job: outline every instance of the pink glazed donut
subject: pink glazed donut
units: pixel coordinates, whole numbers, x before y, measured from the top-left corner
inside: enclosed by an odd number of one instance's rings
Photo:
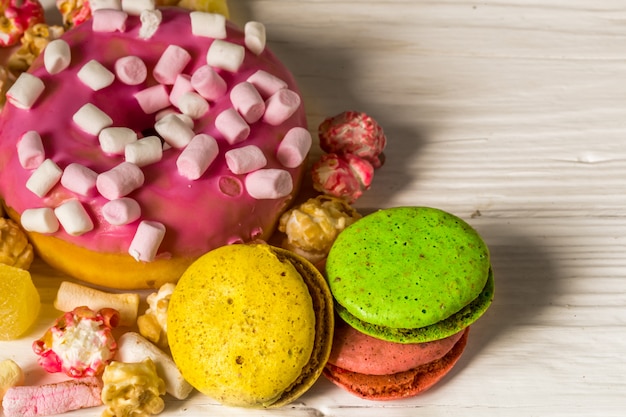
[[[140,17],[119,11],[97,20],[99,15],[67,32],[55,46],[51,43],[25,75],[21,76],[7,94],[7,103],[0,115],[0,193],[10,216],[23,225],[40,256],[53,267],[86,282],[121,289],[160,287],[165,282],[175,282],[191,262],[209,250],[229,244],[269,239],[279,217],[294,198],[302,178],[311,141],[301,140],[306,128],[305,112],[293,76],[264,45],[264,28],[257,25],[242,31],[219,15],[166,7],[149,13],[150,21],[162,16],[160,24],[142,28]]]

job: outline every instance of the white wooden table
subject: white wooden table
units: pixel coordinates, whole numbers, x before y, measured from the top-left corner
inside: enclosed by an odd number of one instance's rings
[[[252,411],[222,407],[198,393],[182,403],[169,398],[164,416],[406,416],[622,416],[626,414],[626,52],[626,3],[622,0],[492,0],[477,2],[466,0],[248,0],[230,0],[235,21],[259,20],[266,24],[270,47],[291,67],[303,91],[312,132],[324,118],[348,109],[367,112],[381,122],[389,139],[386,164],[377,171],[372,188],[356,204],[363,211],[402,205],[426,205],[442,208],[463,217],[481,233],[491,249],[496,280],[496,298],[490,310],[472,327],[468,347],[454,370],[434,388],[415,398],[393,402],[368,402],[349,395],[323,379],[291,407],[270,411]],[[20,362],[33,380],[39,374],[30,352],[30,343],[43,332],[57,312],[50,305],[60,278],[39,263],[33,271],[45,304],[39,323],[22,340],[0,344],[0,355]],[[99,417],[100,408],[70,414]]]

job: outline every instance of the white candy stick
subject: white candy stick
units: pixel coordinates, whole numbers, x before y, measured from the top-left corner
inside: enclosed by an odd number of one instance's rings
[[[44,65],[49,74],[53,75],[59,73],[68,67],[71,62],[71,51],[68,43],[62,39],[55,39],[48,43],[44,50]]]
[[[257,170],[266,166],[267,165],[267,161],[263,152],[260,148],[254,145],[250,145],[239,148],[231,149],[225,153],[225,157],[228,168],[235,174],[245,174]]]
[[[282,165],[288,168],[295,168],[299,166],[304,162],[312,144],[312,138],[310,133],[307,129],[300,127],[295,127],[289,130],[277,148],[277,158]]]
[[[141,212],[140,206],[136,200],[127,197],[123,197],[118,199],[109,201],[102,206],[102,215],[107,222],[112,225],[118,226],[127,224],[139,219]]]
[[[156,256],[159,247],[164,237],[166,230],[164,225],[158,222],[144,220],[139,225],[131,243],[128,252],[136,261],[152,262]]]
[[[95,60],[90,60],[78,71],[77,76],[83,83],[93,90],[96,91],[100,90],[112,84],[115,79],[115,75],[99,62]]]
[[[179,156],[176,163],[179,174],[191,180],[195,180],[201,177],[218,155],[219,149],[217,142],[212,136],[205,134],[200,134],[195,136]]]
[[[45,196],[59,181],[62,175],[62,171],[55,162],[50,159],[46,159],[35,169],[29,178],[26,183],[26,188],[33,192],[36,195],[41,198]]]
[[[244,29],[245,39],[244,41],[247,48],[256,55],[260,55],[264,51],[266,44],[266,29],[263,23],[252,21],[250,21],[245,24]]]
[[[243,46],[219,39],[215,39],[210,46],[207,53],[207,64],[211,66],[233,72],[237,72],[242,65],[245,55],[245,49]]]
[[[49,234],[57,232],[59,228],[59,223],[54,213],[53,209],[46,207],[42,208],[25,209],[20,218],[22,227],[27,231],[45,234]]]
[[[94,229],[94,225],[89,215],[79,200],[73,199],[63,203],[54,209],[54,212],[64,230],[69,234],[75,236],[79,236]]]
[[[92,12],[103,9],[122,10],[121,0],[90,0],[89,3]]]
[[[266,102],[266,110],[263,117],[263,121],[273,126],[277,126],[281,124],[291,117],[296,111],[300,107],[301,99],[299,95],[293,91],[288,89],[281,89],[272,95]]]
[[[101,9],[94,11],[92,9],[92,28],[93,32],[105,32],[103,33],[112,32],[125,32],[126,28],[126,21],[129,15],[125,12],[120,10],[110,9]]]
[[[226,38],[226,17],[220,14],[197,11],[192,11],[190,14],[192,34],[196,36],[209,37],[209,38],[222,39]]]
[[[162,54],[155,66],[153,72],[154,77],[160,84],[172,85],[174,84],[178,75],[182,73],[184,69],[191,60],[191,55],[186,50],[179,46],[175,45],[169,45]]]
[[[114,200],[126,196],[136,189],[142,186],[145,180],[143,173],[139,167],[132,163],[128,162],[123,162],[108,171],[99,174],[96,183],[96,187],[100,194],[109,200]]]
[[[143,10],[155,10],[156,6],[155,0],[123,0],[121,4],[122,6],[122,10],[130,15],[139,16]]]
[[[143,39],[149,39],[155,34],[159,27],[162,21],[162,14],[160,10],[156,9],[154,10],[143,10],[140,15],[141,26],[139,32],[139,37]]]
[[[84,131],[95,136],[99,135],[101,130],[112,125],[113,121],[107,114],[91,103],[87,103],[80,108],[72,117],[73,121]]]
[[[291,176],[287,171],[279,169],[261,169],[247,174],[245,181],[245,186],[247,191],[250,196],[256,199],[275,199],[284,197],[290,194],[293,189],[293,181]]]
[[[218,115],[215,120],[215,126],[222,135],[231,145],[242,141],[246,139],[250,132],[250,128],[248,125],[238,112],[233,108],[229,108]]]
[[[115,63],[114,69],[118,79],[125,84],[130,85],[138,85],[145,81],[147,77],[147,68],[144,62],[140,57],[134,56],[127,56],[118,59]]]
[[[22,167],[25,169],[36,169],[45,159],[45,152],[41,138],[38,132],[30,130],[24,133],[17,143],[17,148],[18,158]]]
[[[169,93],[166,86],[162,84],[156,84],[156,85],[149,87],[135,93],[134,96],[144,113],[151,114],[168,107],[171,104],[169,100]]]
[[[157,162],[161,160],[163,151],[161,139],[156,136],[149,136],[131,143],[126,146],[125,151],[125,160],[141,167]]]
[[[179,74],[176,79],[170,93],[169,98],[171,104],[178,107],[178,101],[180,97],[184,94],[188,92],[193,92],[194,90],[191,84],[191,76],[184,74]]]
[[[191,91],[185,93],[179,98],[177,106],[183,114],[188,116],[193,119],[198,119],[205,115],[209,110],[209,105],[207,101],[201,96],[195,92]]]
[[[251,124],[256,122],[261,119],[265,111],[265,102],[255,87],[250,82],[242,82],[233,87],[230,93],[230,99],[235,109],[237,110],[247,123]]]
[[[160,136],[171,146],[178,149],[181,149],[188,145],[191,140],[195,135],[194,131],[180,118],[174,114],[168,114],[155,123],[155,129]]]
[[[17,108],[26,109],[30,109],[34,104],[43,92],[45,88],[43,81],[39,78],[27,72],[22,72],[15,82],[9,89],[6,94],[7,100]]]
[[[60,181],[63,186],[69,190],[81,195],[86,196],[93,194],[96,187],[96,179],[98,175],[96,172],[85,166],[78,163],[71,163],[65,167]]]
[[[131,129],[126,127],[107,127],[100,132],[98,136],[101,149],[105,154],[123,155],[125,152],[125,146],[138,140],[137,133]]]
[[[203,65],[194,72],[191,77],[191,85],[201,96],[210,101],[216,100],[224,95],[227,90],[227,85],[223,78],[212,68],[208,65]]]

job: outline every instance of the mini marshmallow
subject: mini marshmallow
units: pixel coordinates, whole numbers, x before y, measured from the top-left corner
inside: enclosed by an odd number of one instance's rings
[[[268,72],[263,70],[258,70],[246,80],[254,86],[264,99],[266,99],[270,97],[280,90],[288,88],[287,83],[283,80]]]
[[[145,178],[143,173],[137,165],[129,162],[123,162],[108,171],[99,174],[96,181],[96,186],[98,191],[101,195],[109,200],[114,200],[125,196],[143,185]]]
[[[264,24],[254,21],[250,21],[245,24],[244,29],[245,39],[244,41],[247,48],[256,55],[260,55],[264,51],[266,44],[266,30]]]
[[[55,162],[50,159],[45,159],[33,172],[26,183],[26,188],[28,189],[36,195],[41,198],[45,196],[59,181],[62,175],[62,171]]]
[[[157,122],[166,116],[171,114],[176,116],[182,121],[191,129],[194,129],[195,122],[187,115],[179,113],[173,108],[168,108],[163,110],[162,110],[155,115],[155,121]]]
[[[214,101],[223,96],[227,90],[227,85],[223,78],[212,68],[208,65],[203,65],[194,72],[191,77],[191,85],[201,96],[210,101]]]
[[[92,12],[94,12],[103,9],[122,10],[121,0],[89,0],[89,5]]]
[[[17,150],[18,158],[22,167],[25,169],[36,169],[45,159],[45,152],[41,138],[38,132],[34,131],[27,131],[22,136],[17,143]]]
[[[277,148],[277,158],[282,165],[288,168],[295,168],[299,166],[304,162],[312,144],[312,138],[310,133],[307,129],[300,127],[295,127],[289,130]]]
[[[254,145],[249,145],[243,147],[229,150],[225,154],[225,158],[228,168],[235,174],[245,174],[257,170],[266,166],[267,164],[267,160],[261,149]]]
[[[181,149],[188,145],[191,140],[195,135],[194,131],[182,120],[174,114],[168,114],[155,123],[155,129],[159,135],[163,138],[164,141],[174,148]]]
[[[125,12],[120,10],[110,9],[100,9],[95,11],[92,10],[92,28],[93,32],[125,32],[126,28],[126,21],[129,15]]]
[[[7,100],[17,108],[26,109],[30,109],[45,89],[45,85],[41,79],[27,72],[22,72],[7,92],[6,95]]]
[[[100,90],[112,84],[116,76],[99,62],[95,60],[90,60],[80,68],[76,76],[86,85],[94,91]]]
[[[100,132],[98,136],[101,149],[105,154],[123,155],[125,151],[125,147],[130,143],[137,141],[138,137],[136,132],[129,128],[125,127],[107,127]]]
[[[242,82],[233,87],[230,93],[230,99],[235,109],[237,110],[247,123],[251,124],[256,122],[261,119],[265,111],[265,102],[254,86],[248,82]]]
[[[48,43],[44,50],[44,65],[49,74],[53,75],[59,73],[68,67],[71,61],[71,51],[68,43],[62,39],[55,39]]]
[[[149,87],[135,93],[134,96],[144,113],[149,114],[154,113],[170,106],[169,95],[167,87],[162,84],[156,84],[156,85]]]
[[[219,151],[217,142],[212,136],[205,134],[200,134],[195,136],[179,156],[176,162],[177,168],[180,175],[191,180],[195,180],[201,177],[218,155]]]
[[[199,11],[192,11],[190,14],[192,35],[218,39],[222,39],[226,38],[226,17],[217,13],[211,13]]]
[[[191,60],[191,55],[184,49],[176,45],[169,45],[162,54],[155,66],[153,70],[153,76],[161,84],[173,85],[176,80],[177,75],[181,74],[186,66]]]
[[[194,90],[191,84],[191,77],[186,74],[179,74],[176,79],[170,93],[169,98],[171,104],[178,107],[178,101],[180,97],[184,94],[188,92],[193,92]]]
[[[143,10],[140,15],[141,26],[139,32],[139,38],[144,39],[149,39],[155,34],[159,27],[162,21],[162,12],[157,9],[153,10]]]
[[[27,231],[45,234],[49,234],[57,232],[59,228],[59,222],[54,213],[53,209],[45,207],[43,208],[39,208],[27,209],[23,211],[20,219],[22,227]]]
[[[73,236],[79,236],[94,229],[94,225],[89,215],[79,200],[73,199],[65,202],[54,209],[54,213],[64,230],[69,234]]]
[[[156,4],[155,0],[124,0],[121,2],[122,10],[130,15],[139,16],[143,10],[156,10]]]
[[[287,171],[280,169],[261,169],[250,173],[246,176],[245,183],[246,190],[250,196],[256,199],[275,199],[284,197],[290,194],[293,190],[293,183],[291,175]]]
[[[86,196],[93,194],[96,187],[96,179],[98,175],[96,172],[81,164],[77,163],[71,163],[63,170],[63,174],[60,181],[63,186],[69,190],[81,195]]]
[[[243,46],[222,40],[216,38],[210,46],[207,53],[207,64],[211,66],[233,72],[237,72],[242,64],[245,56],[245,49]]]
[[[148,136],[127,145],[125,149],[125,160],[141,167],[157,162],[161,160],[163,151],[161,140],[158,136]]]
[[[179,98],[178,103],[178,107],[184,115],[186,115],[194,119],[198,119],[208,112],[209,108],[208,102],[201,96],[195,92],[186,92]]]
[[[147,77],[147,68],[143,60],[136,56],[127,56],[118,59],[113,66],[118,79],[125,84],[130,85],[138,85],[145,81]]]
[[[138,219],[141,214],[141,209],[139,203],[135,200],[127,197],[123,197],[118,199],[109,201],[102,206],[102,216],[110,225],[118,226],[128,224]]]
[[[158,222],[144,220],[139,225],[128,250],[129,254],[138,261],[150,262],[153,261],[156,256],[159,247],[164,237],[166,230],[165,226]]]
[[[271,96],[266,102],[266,110],[263,117],[263,121],[273,126],[277,126],[283,123],[293,115],[299,107],[301,103],[301,97],[295,92],[288,89],[281,89]]]
[[[73,121],[84,131],[95,136],[99,134],[101,130],[112,125],[113,121],[107,114],[91,103],[87,103],[80,108],[72,117]]]
[[[250,127],[234,108],[229,108],[218,115],[215,120],[215,126],[227,142],[232,145],[245,140],[248,136],[250,132]]]

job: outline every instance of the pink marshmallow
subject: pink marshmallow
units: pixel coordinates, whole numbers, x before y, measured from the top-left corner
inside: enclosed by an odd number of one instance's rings
[[[184,150],[180,154],[176,162],[179,174],[184,177],[193,180],[200,178],[217,156],[219,152],[217,141],[211,136],[206,134],[200,134],[195,136]]]
[[[102,214],[104,218],[109,224],[117,226],[123,225],[131,223],[139,218],[141,214],[141,210],[140,206],[136,200],[126,197],[125,197],[109,201],[102,206]]]
[[[165,226],[159,222],[149,221],[142,221],[139,225],[128,250],[129,254],[138,261],[150,262],[153,261],[156,256],[159,247],[164,237],[166,230]]]
[[[247,123],[251,124],[256,122],[261,119],[265,111],[265,102],[254,86],[248,82],[242,82],[233,87],[230,94],[231,101],[234,107],[241,115]]]
[[[215,126],[227,141],[231,145],[245,140],[248,136],[250,132],[250,127],[234,108],[229,108],[218,115],[215,120]]]
[[[275,199],[284,197],[290,194],[293,190],[293,181],[291,175],[287,171],[279,169],[260,169],[247,175],[245,181],[245,186],[247,191],[250,196],[256,199]]]
[[[99,193],[109,200],[114,200],[126,196],[136,189],[142,186],[145,180],[144,175],[140,168],[135,164],[128,162],[123,162],[108,171],[99,174],[96,181],[96,186]]]
[[[178,101],[182,95],[188,92],[193,92],[194,90],[191,83],[191,76],[184,74],[179,74],[176,79],[170,93],[169,98],[171,104],[178,107]]]
[[[235,174],[245,174],[260,169],[267,165],[267,160],[261,149],[254,145],[242,146],[244,147],[229,150],[225,153],[225,157],[228,168]]]
[[[94,224],[86,210],[78,199],[72,199],[63,203],[54,209],[54,213],[64,230],[69,234],[73,236],[79,236],[94,229]]]
[[[301,104],[301,97],[295,92],[288,89],[281,89],[272,95],[266,102],[266,110],[263,117],[263,121],[273,126],[277,126],[283,123],[293,115]]]
[[[277,150],[277,158],[282,165],[288,168],[295,168],[299,166],[304,162],[312,144],[312,138],[310,133],[307,129],[300,127],[291,128],[280,143]]]
[[[191,76],[191,85],[201,96],[210,101],[216,100],[224,95],[227,90],[227,85],[223,78],[212,68],[208,65],[205,65],[198,68]]]
[[[98,175],[96,172],[87,167],[78,163],[70,163],[64,170],[61,179],[61,184],[69,190],[84,196],[92,195],[94,193],[96,186],[96,179]]]
[[[144,89],[135,93],[134,96],[144,113],[151,114],[170,106],[169,95],[167,87],[162,84],[158,84]]]
[[[125,84],[130,85],[138,85],[145,81],[147,77],[147,68],[143,60],[136,56],[127,56],[118,59],[115,63],[114,68],[118,79]]]
[[[246,80],[254,86],[264,99],[266,99],[273,95],[278,91],[282,89],[286,89],[288,87],[287,83],[283,80],[263,70],[259,70],[252,75]]]
[[[184,49],[176,45],[169,45],[165,50],[154,67],[153,74],[154,78],[161,84],[173,85],[176,81],[176,77],[183,72],[184,69],[191,60],[191,55]]]
[[[120,10],[110,9],[100,9],[98,10],[92,11],[92,30],[95,32],[125,32],[126,28],[126,21],[129,15],[125,12]]]
[[[41,138],[38,132],[34,131],[26,131],[17,143],[17,148],[18,158],[22,167],[25,169],[36,169],[45,159],[45,152]]]

